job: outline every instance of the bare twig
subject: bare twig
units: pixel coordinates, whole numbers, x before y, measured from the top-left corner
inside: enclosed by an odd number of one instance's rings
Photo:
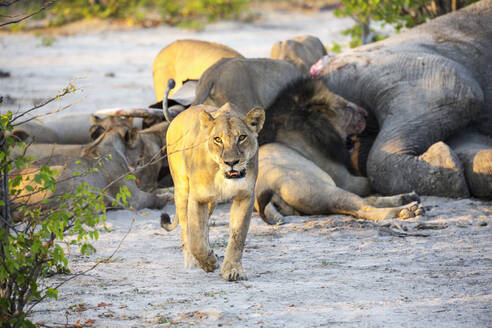
[[[21,122],[14,125],[15,126],[26,123],[32,120],[45,116],[57,113],[67,109],[76,104],[80,102],[86,98],[81,98],[69,104],[54,110],[49,112],[39,114],[32,117],[26,120]]]
[[[47,4],[43,6],[38,10],[28,15],[22,17],[18,19],[10,21],[4,23],[0,23],[0,27],[16,23],[18,23],[31,17],[43,11],[55,3],[56,3],[57,0],[54,0],[47,3]],[[14,0],[13,1],[13,2],[9,4],[7,5],[9,5],[18,1]]]
[[[47,105],[48,104],[66,95],[67,94],[72,92],[72,90],[68,88],[65,88],[61,93],[39,104],[34,106],[31,108],[12,118],[11,123],[13,127],[22,123],[14,124],[12,123],[16,121],[16,120],[22,117],[35,110]]]

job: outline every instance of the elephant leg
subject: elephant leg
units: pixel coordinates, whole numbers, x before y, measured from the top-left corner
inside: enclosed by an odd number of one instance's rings
[[[480,198],[492,199],[492,138],[486,136],[473,131],[467,131],[450,140],[450,144],[459,157],[463,164],[466,179],[472,196]]]
[[[389,128],[381,130],[369,154],[367,166],[367,172],[372,186],[379,192],[386,195],[394,195],[414,191],[421,195],[429,195],[460,198],[465,198],[470,196],[461,163],[456,155],[449,146],[439,140],[434,127],[423,121],[420,126],[406,126],[400,125],[401,129],[395,128],[393,124],[388,124]],[[425,150],[426,145],[433,142],[429,148]]]
[[[464,164],[466,178],[472,195],[479,198],[492,199],[492,148],[461,153],[459,153],[459,156],[462,160]]]

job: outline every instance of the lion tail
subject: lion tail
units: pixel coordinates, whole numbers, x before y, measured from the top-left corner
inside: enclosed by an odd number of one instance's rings
[[[171,223],[171,219],[168,213],[162,213],[161,216],[160,223],[162,228],[169,232],[173,231],[177,226],[179,222],[179,220],[177,216],[175,218],[174,222]]]
[[[258,193],[257,199],[256,200],[258,213],[264,222],[270,225],[275,225],[284,223],[281,221],[283,220],[268,217],[266,213],[265,214],[265,209],[267,206],[271,201],[274,194],[274,191],[271,189],[265,189]]]

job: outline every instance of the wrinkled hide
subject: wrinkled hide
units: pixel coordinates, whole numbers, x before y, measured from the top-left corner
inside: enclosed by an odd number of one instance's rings
[[[481,187],[468,183],[462,164],[452,149],[442,142],[469,126],[474,125],[476,130],[485,133],[492,133],[492,0],[484,0],[456,12],[440,17],[406,32],[376,43],[360,47],[331,59],[321,72],[322,79],[332,91],[366,108],[375,119],[380,129],[367,157],[367,173],[373,187],[382,194],[397,194],[414,190],[421,194],[455,197],[467,197],[486,193]],[[486,153],[487,160],[492,161]]]

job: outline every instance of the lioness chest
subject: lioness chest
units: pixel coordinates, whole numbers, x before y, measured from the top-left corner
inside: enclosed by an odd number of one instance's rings
[[[190,180],[190,192],[194,198],[201,202],[218,202],[227,201],[236,198],[236,197],[243,198],[251,195],[255,181],[255,179],[252,174],[254,172],[248,172],[244,178],[238,179],[229,179],[225,178],[224,173],[218,170],[210,175],[208,179],[193,179],[197,176],[193,176]],[[203,181],[214,182],[212,183],[201,183],[200,180]]]

